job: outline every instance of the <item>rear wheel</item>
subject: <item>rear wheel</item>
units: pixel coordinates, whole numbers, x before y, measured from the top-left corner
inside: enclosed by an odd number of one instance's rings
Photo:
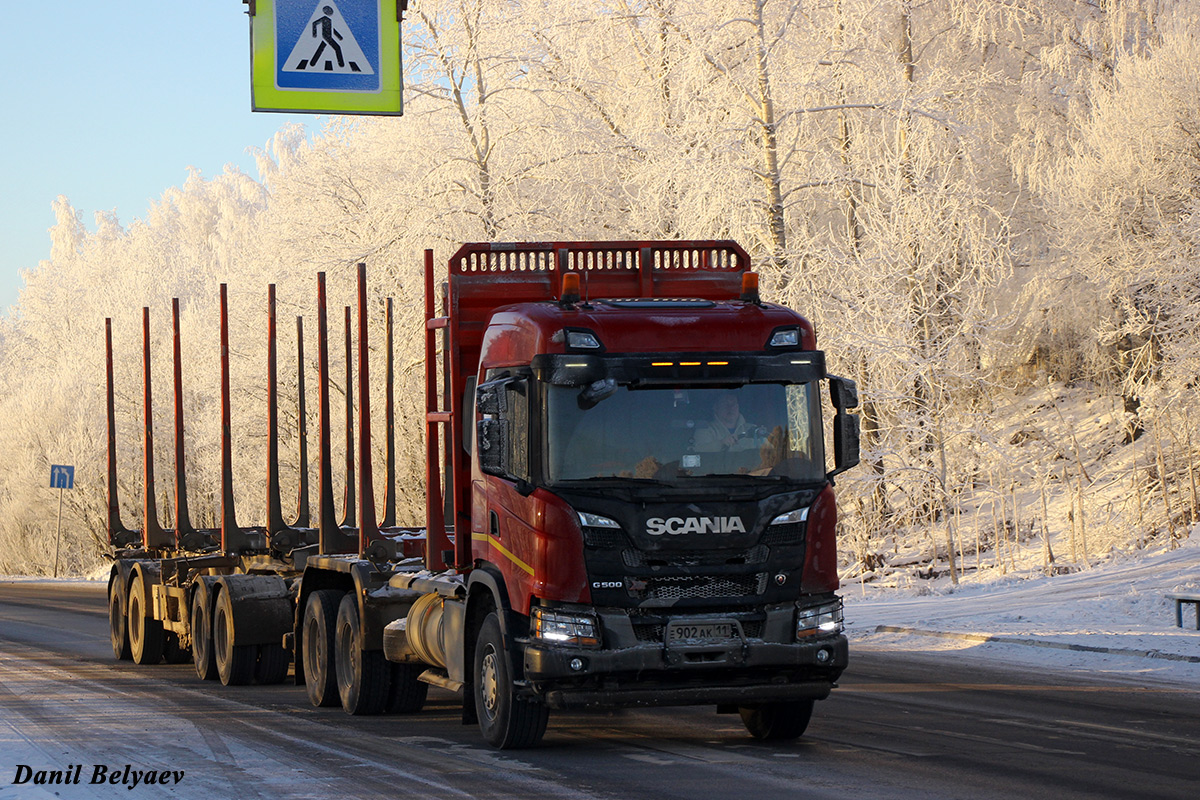
[[[485,619],[480,629],[475,650],[474,669],[474,687],[476,712],[483,737],[491,746],[501,749],[519,749],[536,745],[544,736],[549,713],[545,705],[516,694],[509,654],[505,648],[497,614],[493,611]]]
[[[158,664],[163,659],[164,639],[164,631],[161,622],[152,618],[146,584],[142,575],[137,573],[132,582],[128,602],[129,614],[128,618],[129,642],[132,658],[138,665],[149,665]]]
[[[218,593],[212,625],[213,635],[213,649],[218,675],[223,685],[245,685],[253,681],[258,652],[256,645],[235,645],[232,603],[228,590]]]
[[[281,644],[263,644],[258,646],[257,662],[255,669],[255,679],[259,684],[270,685],[282,683],[286,679],[290,662],[289,654]]]
[[[381,650],[364,650],[361,624],[356,595],[347,593],[340,601],[336,623],[335,643],[336,673],[339,696],[344,710],[353,715],[372,715],[381,713],[386,707],[391,670]]]
[[[197,675],[202,680],[215,680],[218,676],[213,648],[210,611],[207,602],[207,591],[196,591],[193,597],[191,607],[190,625],[192,637],[193,660]]]
[[[128,634],[128,618],[125,608],[125,600],[124,596],[125,584],[123,579],[119,575],[110,582],[109,589],[109,610],[110,638],[114,656],[117,660],[131,660],[132,656]]]
[[[419,680],[419,676],[425,669],[424,665],[416,664],[391,664],[391,678],[386,709],[387,713],[409,714],[421,711],[426,701],[429,685]]]
[[[814,704],[812,700],[782,702],[740,707],[739,710],[743,723],[747,730],[754,738],[762,740],[781,740],[796,739],[804,733],[812,716]]]
[[[302,631],[303,635],[302,654],[306,688],[312,705],[320,707],[332,707],[340,702],[335,661],[335,635],[339,605],[345,592],[325,589],[312,592],[309,596],[305,608]]]

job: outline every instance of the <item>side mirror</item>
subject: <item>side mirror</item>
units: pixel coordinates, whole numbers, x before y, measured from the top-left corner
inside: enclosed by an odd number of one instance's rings
[[[834,407],[839,413],[846,409],[857,407],[859,402],[856,383],[849,379],[834,376],[830,376],[829,381],[831,401]]]
[[[478,420],[476,441],[481,470],[485,473],[502,477],[507,477],[504,461],[504,455],[507,451],[507,426],[503,420],[496,418]]]
[[[476,405],[479,415],[484,417],[500,415],[504,410],[505,401],[504,380],[487,382],[479,385],[476,391]]]
[[[476,392],[476,408],[480,417],[476,425],[475,446],[478,452],[481,468],[486,474],[507,477],[505,458],[508,449],[507,394],[505,388],[506,380],[497,380],[478,385]]]
[[[835,468],[826,475],[829,479],[857,465],[860,459],[860,421],[858,416],[848,413],[848,409],[858,406],[858,396],[856,384],[851,380],[830,375],[829,380],[831,401],[836,411],[833,423],[834,457]]]

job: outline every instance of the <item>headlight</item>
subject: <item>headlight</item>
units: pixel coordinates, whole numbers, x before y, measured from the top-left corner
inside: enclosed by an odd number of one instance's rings
[[[572,645],[586,647],[599,647],[600,643],[598,621],[594,615],[545,609],[535,606],[531,611],[531,637],[551,644]]]
[[[805,507],[781,514],[770,521],[769,526],[801,523],[806,521],[808,515],[809,507]]]
[[[816,606],[799,609],[797,614],[796,635],[797,640],[834,635],[840,633],[843,629],[843,608],[841,599],[838,598],[831,602]]]
[[[620,524],[609,518],[587,512],[579,511],[578,516],[579,520],[582,527],[593,527],[602,528],[621,529]]]
[[[774,330],[768,344],[769,347],[797,347],[800,342],[800,333],[798,327],[791,327]]]

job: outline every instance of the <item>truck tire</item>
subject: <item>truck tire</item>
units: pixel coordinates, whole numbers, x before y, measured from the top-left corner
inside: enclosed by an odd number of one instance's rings
[[[281,644],[260,644],[258,648],[257,661],[255,669],[255,679],[257,683],[264,685],[273,685],[281,683],[286,679],[290,662],[290,655]]]
[[[210,611],[207,604],[207,593],[198,589],[193,596],[191,605],[190,622],[193,650],[193,660],[197,676],[202,680],[216,680],[218,676],[213,648],[211,621]]]
[[[422,710],[426,701],[429,685],[419,680],[419,676],[425,669],[425,665],[415,664],[390,664],[391,672],[391,679],[385,711],[390,714],[412,714]]]
[[[391,672],[381,650],[368,650],[363,648],[362,626],[356,596],[348,592],[340,601],[336,620],[335,643],[336,675],[339,695],[343,709],[351,715],[376,715],[383,711],[387,703]]]
[[[219,678],[223,685],[246,685],[253,681],[257,655],[257,645],[235,645],[232,600],[228,591],[219,591],[217,598],[212,623],[212,635],[213,653]]]
[[[143,576],[137,573],[131,584],[128,602],[129,616],[129,643],[133,661],[140,665],[153,665],[162,662],[164,643],[164,632],[161,621],[152,618],[147,588]]]
[[[740,707],[739,710],[743,723],[747,730],[754,738],[762,740],[787,740],[799,738],[805,731],[812,716],[814,704],[813,700],[800,700]]]
[[[305,608],[302,631],[303,635],[302,654],[306,688],[312,705],[319,707],[332,707],[340,702],[334,656],[336,646],[334,641],[339,605],[344,594],[341,590],[324,589],[312,592],[309,596]]]
[[[546,729],[549,712],[545,705],[517,695],[513,681],[510,657],[504,643],[497,614],[493,612],[484,619],[476,643],[473,674],[476,712],[483,737],[490,745],[499,749],[519,749],[535,746],[542,738]]]
[[[132,656],[128,633],[128,619],[125,609],[125,599],[124,595],[125,585],[124,580],[118,575],[109,585],[109,610],[110,638],[114,656],[118,660],[131,660]]]

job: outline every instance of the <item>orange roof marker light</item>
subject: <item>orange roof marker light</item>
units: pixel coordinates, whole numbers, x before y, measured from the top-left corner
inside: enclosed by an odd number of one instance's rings
[[[581,298],[580,289],[580,279],[578,273],[565,273],[562,279],[562,287],[560,299],[560,304],[570,304],[578,302]]]
[[[742,274],[742,289],[740,299],[746,302],[758,304],[760,300],[758,282],[758,273],[748,271]]]

